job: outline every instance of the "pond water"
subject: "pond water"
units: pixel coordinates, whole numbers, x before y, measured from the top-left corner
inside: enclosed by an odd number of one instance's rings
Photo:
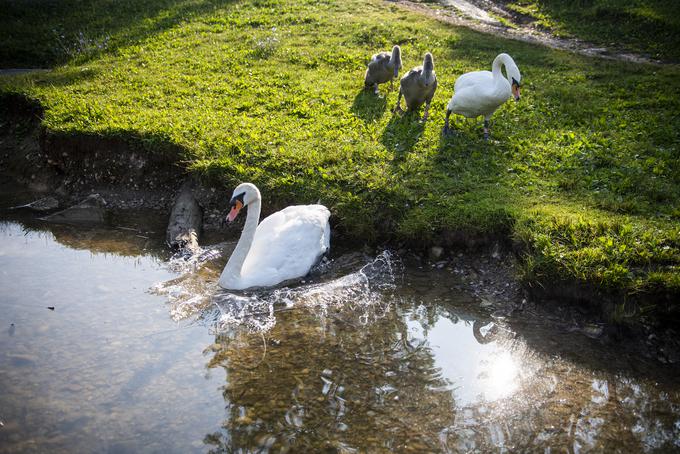
[[[621,345],[562,329],[556,318],[529,311],[503,319],[493,318],[474,296],[456,290],[459,277],[449,269],[435,270],[402,264],[390,255],[341,254],[324,264],[311,280],[289,289],[238,296],[217,289],[215,283],[230,244],[220,245],[195,262],[172,261],[162,245],[163,219],[128,217],[105,229],[47,225],[18,218],[0,221],[0,453],[31,452],[359,452],[574,451],[650,452],[680,450],[680,384],[674,377],[677,369],[638,357]]]

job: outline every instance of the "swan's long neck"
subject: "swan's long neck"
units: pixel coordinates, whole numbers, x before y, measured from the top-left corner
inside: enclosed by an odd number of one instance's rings
[[[259,221],[261,209],[261,203],[260,198],[248,204],[247,211],[247,217],[239,240],[222,274],[227,275],[232,279],[240,279],[242,267],[245,260],[251,247]]]
[[[501,66],[506,66],[506,72],[508,65],[513,64],[514,66],[514,62],[508,54],[502,53],[497,56],[494,60],[492,66],[492,73],[495,83],[503,79],[508,80],[508,83],[512,83],[502,73]]]

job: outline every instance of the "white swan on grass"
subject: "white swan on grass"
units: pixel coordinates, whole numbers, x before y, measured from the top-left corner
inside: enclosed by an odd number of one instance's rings
[[[232,222],[243,207],[248,206],[247,216],[241,236],[218,281],[220,287],[232,290],[241,290],[253,287],[264,287],[273,286],[287,280],[298,278],[308,274],[311,268],[330,247],[329,209],[322,205],[306,205],[290,206],[267,217],[258,225],[261,208],[261,196],[256,186],[250,183],[241,183],[234,191],[230,204],[231,208],[227,220]]]
[[[489,119],[496,110],[512,96],[514,96],[515,101],[519,101],[521,76],[518,68],[513,59],[507,53],[501,53],[494,59],[491,72],[487,71],[478,71],[465,73],[458,78],[454,85],[454,94],[448,104],[444,130],[445,135],[450,133],[449,118],[452,113],[462,115],[469,118],[475,118],[479,116],[484,116],[484,140],[489,138]],[[502,75],[501,65],[505,66],[507,78]]]

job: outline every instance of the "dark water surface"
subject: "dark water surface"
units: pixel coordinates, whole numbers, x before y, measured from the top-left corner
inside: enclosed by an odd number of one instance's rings
[[[387,254],[374,261],[355,253],[334,259],[317,277],[295,289],[235,297],[219,291],[214,284],[226,257],[211,256],[201,267],[172,266],[162,244],[163,219],[153,222],[131,218],[105,229],[50,226],[15,219],[0,222],[0,452],[402,452],[529,451],[578,452],[599,451],[644,452],[680,450],[680,385],[669,366],[647,362],[619,345],[564,330],[549,317],[527,314],[501,320],[491,317],[475,297],[453,289],[458,279],[450,270],[429,271],[407,266],[402,269]]]

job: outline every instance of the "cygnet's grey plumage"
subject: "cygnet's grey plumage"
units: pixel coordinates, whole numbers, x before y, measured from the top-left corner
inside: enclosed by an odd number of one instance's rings
[[[424,104],[426,105],[423,117],[423,120],[427,120],[429,113],[429,108],[437,87],[437,82],[432,55],[428,52],[425,56],[422,66],[419,66],[412,69],[404,76],[400,79],[400,88],[397,103],[392,112],[402,111],[400,103],[403,94],[408,110],[414,111],[420,108]]]
[[[395,44],[391,53],[387,52],[381,52],[372,56],[367,68],[365,75],[365,89],[373,88],[375,93],[378,94],[378,85],[389,81],[391,90],[394,77],[398,77],[398,71],[402,68],[401,51],[399,46]]]

